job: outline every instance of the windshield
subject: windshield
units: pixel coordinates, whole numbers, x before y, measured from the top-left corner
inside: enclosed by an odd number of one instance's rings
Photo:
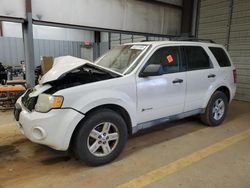
[[[102,57],[96,61],[96,64],[122,74],[128,69],[139,55],[146,49],[147,45],[123,45],[114,48],[108,52]]]

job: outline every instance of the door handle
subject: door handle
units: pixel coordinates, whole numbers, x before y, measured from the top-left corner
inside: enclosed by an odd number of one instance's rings
[[[178,78],[172,81],[173,84],[179,83],[182,83],[184,81],[182,79],[178,79]]]
[[[217,76],[214,74],[210,74],[209,73],[208,78],[215,78]]]

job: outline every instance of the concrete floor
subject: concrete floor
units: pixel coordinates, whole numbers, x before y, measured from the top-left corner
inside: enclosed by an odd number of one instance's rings
[[[187,156],[235,135],[250,129],[250,103],[235,101],[230,106],[230,111],[225,121],[221,126],[213,128],[206,127],[197,118],[188,118],[180,121],[165,125],[153,130],[149,130],[134,137],[130,138],[124,151],[118,159],[112,163],[101,167],[89,167],[73,158],[69,157],[65,154],[31,142],[18,132],[15,126],[11,112],[0,112],[0,188],[7,187],[89,187],[97,188],[98,187],[115,187],[121,185],[126,187],[126,183],[141,176],[144,181],[144,175],[160,168],[166,166],[165,171],[169,170],[167,165]],[[250,134],[245,135],[244,139],[237,140],[232,144],[202,159],[196,160],[191,159],[190,164],[183,168],[177,164],[172,173],[166,174],[154,181],[151,177],[146,187],[196,188],[212,188],[216,187],[239,188],[250,188]]]

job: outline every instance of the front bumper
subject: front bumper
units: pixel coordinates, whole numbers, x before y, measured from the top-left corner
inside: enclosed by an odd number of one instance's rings
[[[27,138],[33,142],[41,144],[46,145],[54,149],[59,150],[65,151],[68,149],[72,134],[75,128],[84,116],[84,115],[78,112],[73,109],[55,109],[50,111],[46,113],[40,113],[35,111],[29,112],[22,104],[20,98],[19,98],[15,106],[20,109],[19,112],[15,113],[15,117],[17,121],[17,126],[20,130]]]

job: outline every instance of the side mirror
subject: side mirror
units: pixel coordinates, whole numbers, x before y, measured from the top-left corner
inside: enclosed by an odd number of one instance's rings
[[[141,77],[156,76],[160,75],[159,71],[161,67],[161,65],[157,64],[151,64],[149,65],[141,72],[139,76]]]

